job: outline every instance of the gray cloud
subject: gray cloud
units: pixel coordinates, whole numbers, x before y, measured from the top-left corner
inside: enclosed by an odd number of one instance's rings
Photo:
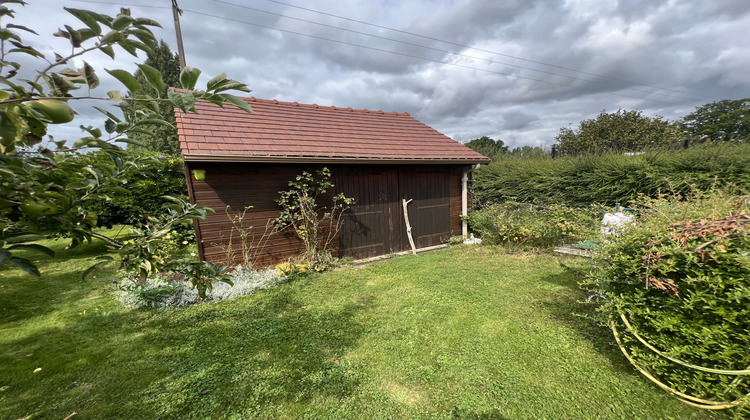
[[[449,136],[465,141],[485,135],[503,140],[510,146],[551,144],[560,128],[594,117],[602,110],[636,109],[675,120],[699,105],[717,100],[750,96],[750,79],[746,77],[750,51],[745,35],[750,23],[750,3],[743,0],[706,1],[613,1],[587,0],[553,1],[427,0],[332,2],[318,0],[288,3],[379,25],[375,27],[270,2],[228,0],[246,8],[205,0],[179,0],[183,9],[182,26],[188,64],[203,70],[202,83],[221,72],[247,83],[257,97],[337,106],[407,112]],[[36,27],[42,36],[26,39],[45,51],[68,49],[64,41],[48,36],[60,26],[76,22],[62,11],[62,6],[93,9],[114,16],[119,7],[72,1],[36,0],[24,8],[16,5],[20,24]],[[165,26],[155,33],[176,49],[170,9],[132,6],[133,15],[153,17]],[[97,67],[134,69],[139,59],[120,52],[116,64],[103,55],[86,60]],[[344,31],[247,9],[247,6],[350,30]],[[99,118],[79,105],[82,124],[96,124]],[[104,78],[99,94],[118,87]],[[391,31],[382,27],[424,35],[432,39]],[[75,137],[78,128],[59,131]],[[141,0],[130,0],[148,6],[161,6]],[[375,34],[382,38],[368,37],[351,31]]]

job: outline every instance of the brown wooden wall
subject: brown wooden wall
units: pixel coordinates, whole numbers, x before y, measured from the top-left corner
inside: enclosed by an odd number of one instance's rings
[[[409,215],[418,248],[439,244],[452,235],[461,235],[461,176],[468,166],[464,165],[329,165],[336,185],[335,193],[341,192],[358,200],[348,214],[340,235],[341,255],[350,255],[358,258],[386,254],[409,249],[403,217],[401,198],[414,199],[409,205]],[[253,206],[243,215],[242,228],[251,227],[249,237],[255,248],[260,244],[264,245],[260,251],[253,251],[257,265],[262,266],[280,262],[302,252],[302,243],[290,232],[275,233],[265,226],[278,215],[280,209],[274,200],[278,198],[279,192],[288,188],[288,182],[304,170],[310,172],[325,166],[314,164],[242,163],[213,163],[187,162],[186,173],[190,175],[188,185],[192,202],[213,208],[216,213],[195,224],[201,258],[219,263],[229,263],[227,250],[232,250],[234,263],[242,262],[239,231],[232,226],[241,227],[238,218],[247,206]],[[193,168],[206,170],[205,180],[197,182],[192,175]]]

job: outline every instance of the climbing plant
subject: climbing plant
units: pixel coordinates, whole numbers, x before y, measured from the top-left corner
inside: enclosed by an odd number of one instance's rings
[[[275,220],[274,224],[277,230],[281,231],[287,229],[293,230],[303,243],[305,248],[302,258],[313,266],[317,271],[327,268],[332,260],[331,255],[331,246],[339,231],[344,211],[355,202],[352,198],[345,197],[343,193],[331,195],[326,192],[335,186],[331,181],[331,171],[326,167],[316,171],[317,177],[306,170],[289,182],[289,189],[281,192],[276,202],[281,208],[280,214]]]

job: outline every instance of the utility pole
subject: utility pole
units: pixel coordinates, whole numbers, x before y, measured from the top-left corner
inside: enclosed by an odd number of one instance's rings
[[[183,45],[179,17],[182,13],[182,10],[179,9],[177,2],[177,0],[172,0],[172,7],[176,34],[180,67],[181,70],[186,67],[186,63]]]

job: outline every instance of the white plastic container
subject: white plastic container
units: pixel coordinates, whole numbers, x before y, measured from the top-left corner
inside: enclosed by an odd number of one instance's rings
[[[634,224],[635,222],[635,218],[633,214],[626,214],[622,212],[617,212],[613,213],[607,213],[603,216],[601,229],[600,230],[602,236],[604,237],[612,235],[617,235],[625,228]]]

